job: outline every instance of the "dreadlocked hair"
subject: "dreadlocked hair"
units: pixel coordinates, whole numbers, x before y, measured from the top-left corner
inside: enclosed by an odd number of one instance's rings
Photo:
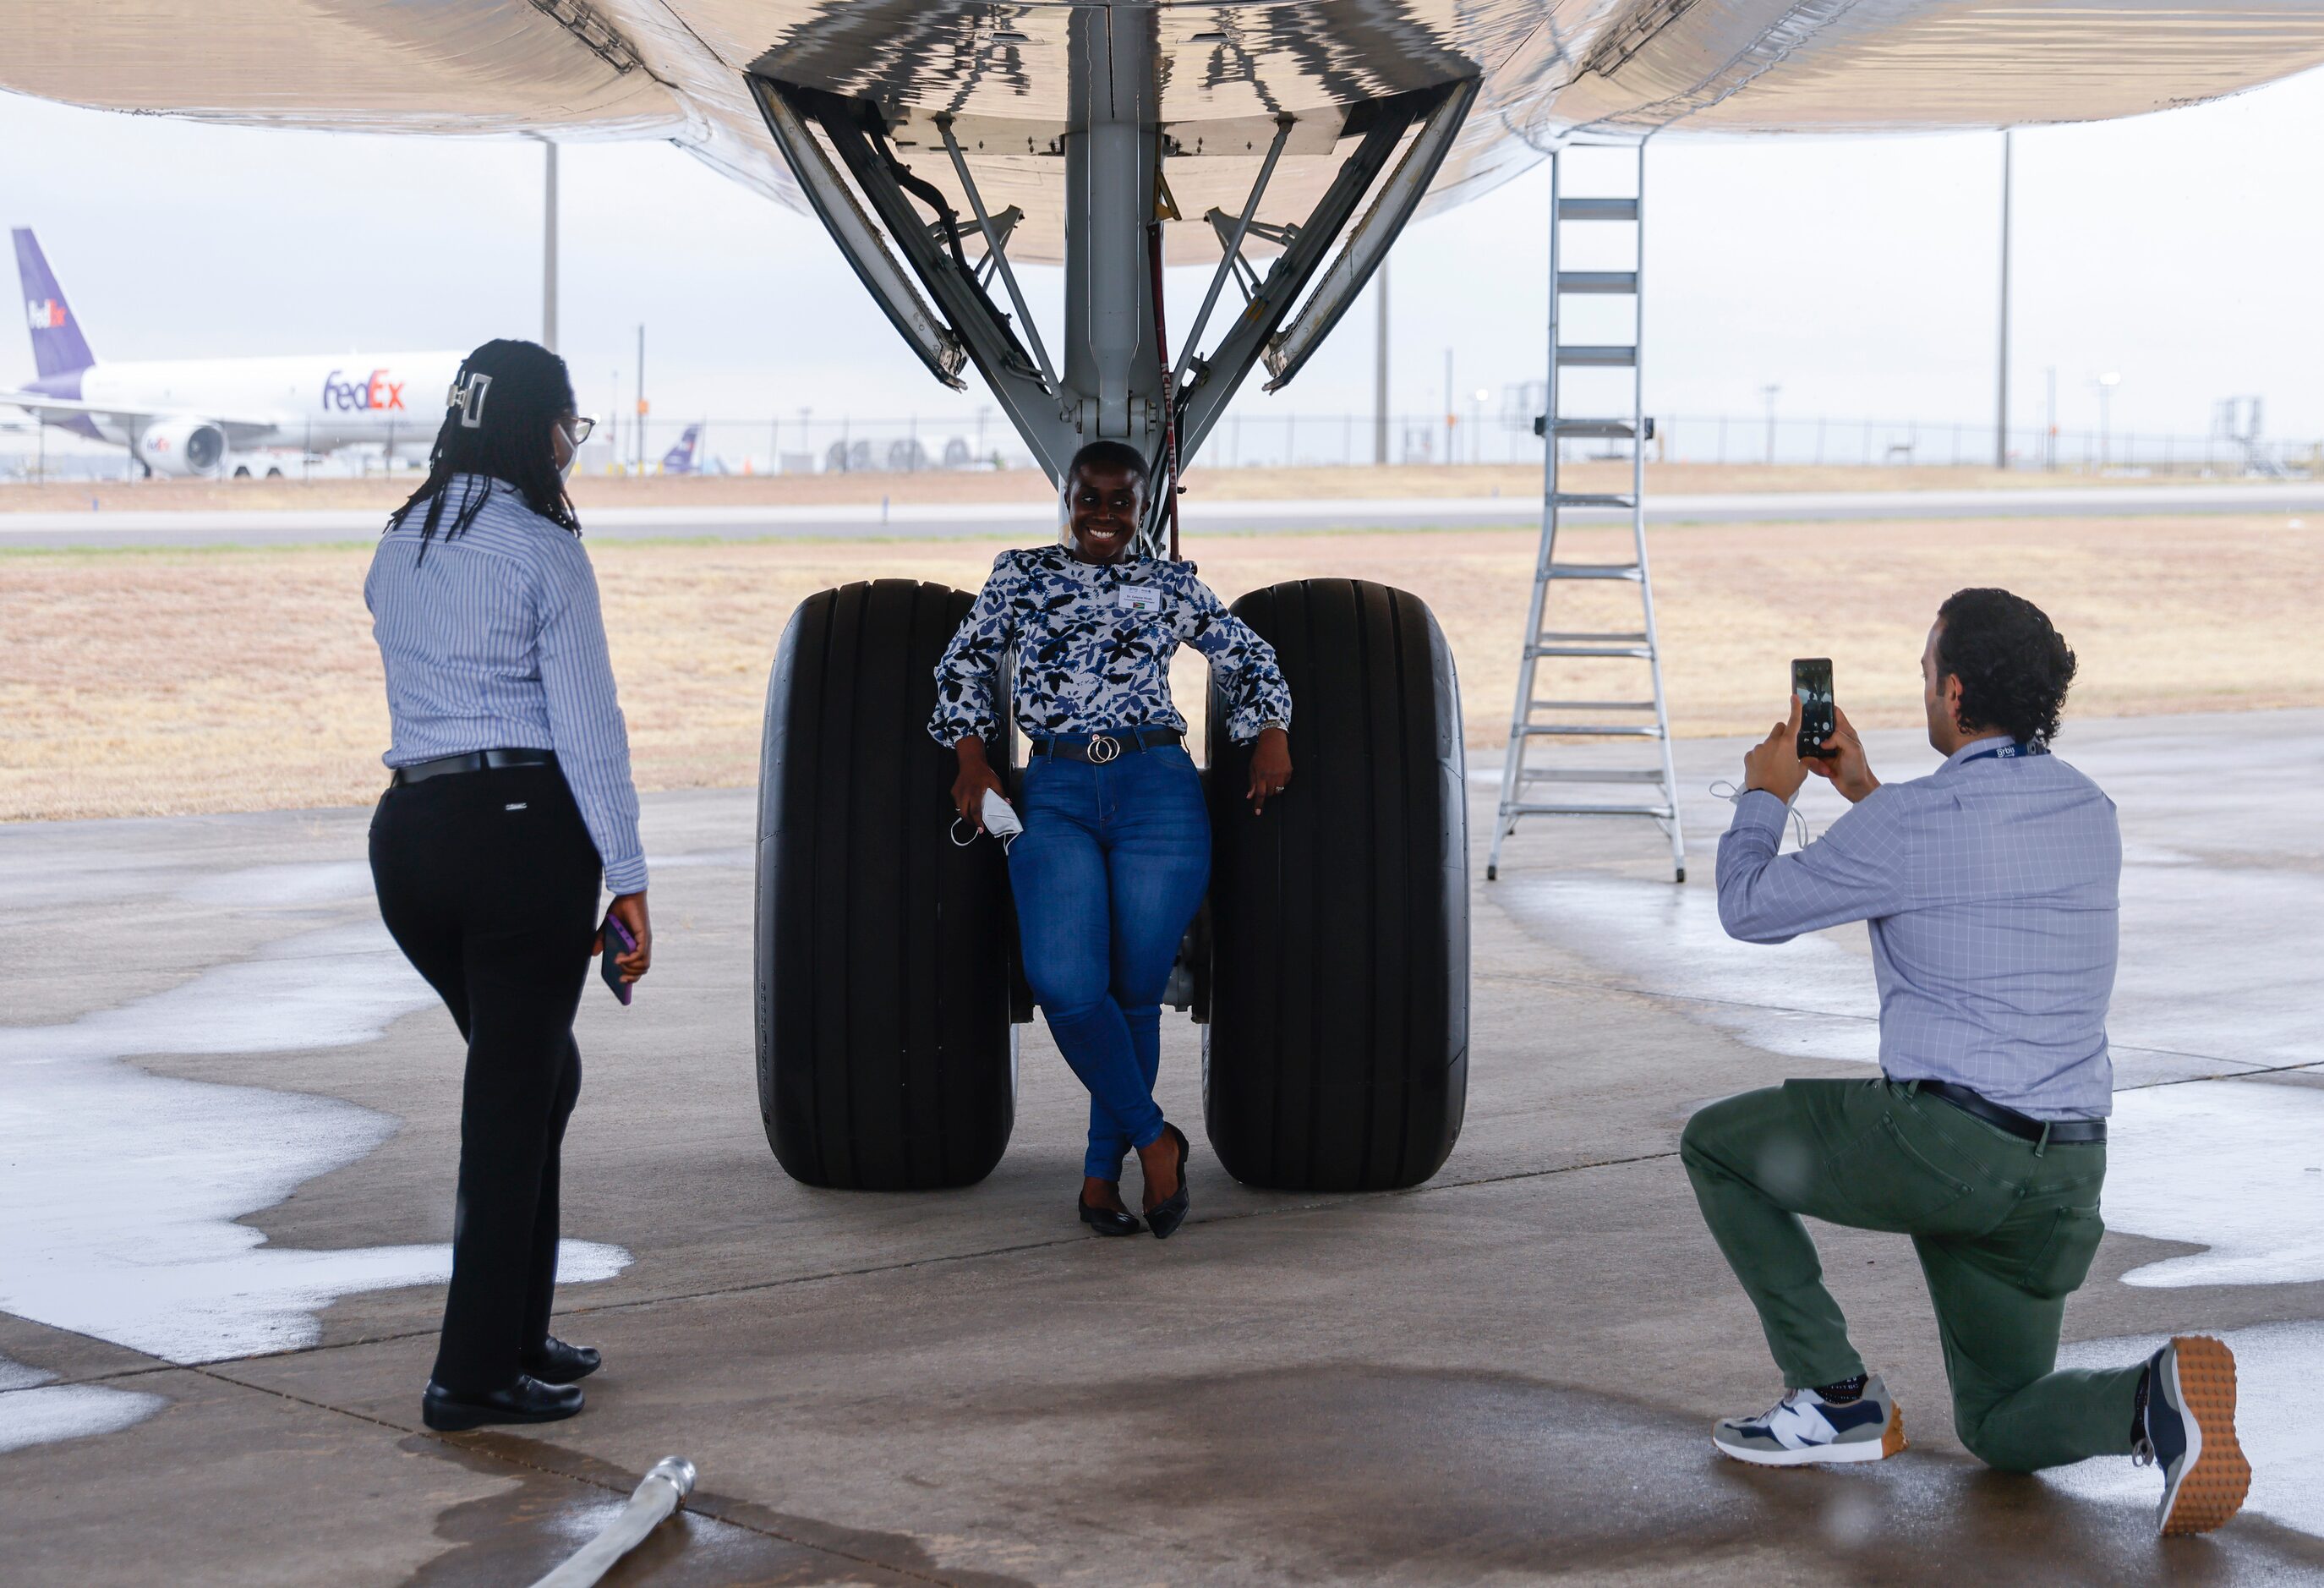
[[[559,356],[533,342],[502,338],[481,345],[462,362],[447,401],[447,412],[430,453],[429,476],[388,521],[386,532],[393,532],[424,504],[420,558],[440,529],[447,541],[469,529],[490,492],[472,483],[456,492],[452,489],[456,476],[471,475],[503,481],[518,490],[532,511],[577,537],[581,530],[555,460],[551,433],[560,417],[576,405],[567,365]],[[450,522],[443,522],[448,500],[452,503]]]

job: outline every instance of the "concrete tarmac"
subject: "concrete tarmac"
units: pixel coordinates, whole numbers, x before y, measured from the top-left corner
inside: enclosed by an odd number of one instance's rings
[[[2301,482],[1961,490],[1744,493],[1650,495],[1647,518],[1656,524],[2324,512],[2324,482]],[[660,507],[604,508],[584,513],[586,532],[599,540],[709,539],[713,540],[1005,537],[1036,540],[1055,534],[1056,516],[1047,506],[984,503],[965,504]],[[135,546],[236,546],[363,542],[377,538],[384,514],[372,510],[157,512],[111,509],[95,512],[35,512],[0,513],[0,549],[52,549]],[[1538,522],[1539,501],[1528,496],[1357,500],[1186,501],[1187,522],[1206,532],[1254,533],[1343,529],[1507,528]],[[1566,514],[1572,522],[1627,522],[1624,510],[1581,508]]]
[[[438,1437],[419,1424],[451,1217],[460,1052],[451,1026],[377,928],[358,810],[0,826],[13,935],[0,1075],[0,1571],[7,1583],[525,1583],[578,1546],[659,1456],[683,1453],[702,1469],[690,1508],[607,1579],[612,1583],[1501,1583],[1525,1582],[2294,1583],[2324,1577],[2324,1046],[2315,1035],[2314,952],[2324,927],[2324,711],[2070,724],[2060,750],[2105,783],[2122,810],[2127,858],[2107,1242],[2066,1316],[2070,1360],[2129,1361],[2170,1330],[2222,1331],[2243,1360],[2244,1434],[2261,1472],[2250,1510],[2219,1534],[2163,1545],[2151,1537],[2156,1479],[2116,1458],[2034,1478],[1987,1472],[1953,1438],[1935,1330],[1906,1242],[1819,1229],[1829,1273],[1863,1348],[1901,1397],[1912,1448],[1897,1460],[1829,1473],[1747,1470],[1709,1449],[1711,1418],[1764,1408],[1780,1390],[1750,1313],[1702,1229],[1674,1148],[1700,1103],[1789,1076],[1865,1076],[1874,1012],[1860,928],[1757,950],[1719,937],[1710,882],[1724,810],[1704,787],[1740,771],[1738,743],[1680,745],[1692,864],[1682,888],[1647,823],[1536,824],[1509,843],[1500,882],[1481,881],[1496,777],[1474,768],[1474,1020],[1469,1119],[1452,1161],[1424,1188],[1362,1197],[1262,1194],[1230,1182],[1202,1140],[1198,1032],[1166,1017],[1162,1102],[1194,1139],[1193,1221],[1170,1242],[1093,1239],[1073,1218],[1085,1098],[1039,1027],[1027,1028],[1012,1148],[983,1185],[947,1195],[866,1196],[799,1187],[771,1159],[755,1112],[750,990],[752,795],[744,789],[648,796],[658,966],[627,1011],[592,985],[578,1026],[587,1077],[566,1149],[560,1334],[607,1352],[581,1418],[540,1428]],[[1934,762],[1909,734],[1871,735],[1876,768],[1893,779]],[[1820,787],[1802,805],[1819,828],[1839,808]]]

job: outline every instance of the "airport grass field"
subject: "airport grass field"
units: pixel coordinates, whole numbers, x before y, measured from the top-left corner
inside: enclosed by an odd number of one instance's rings
[[[1945,595],[1966,584],[2004,584],[2045,606],[2082,662],[2062,748],[2070,752],[2072,717],[2324,705],[2324,633],[2314,619],[2310,586],[2324,555],[2324,522],[2256,516],[1678,527],[1658,531],[1652,549],[1674,730],[1693,736],[1762,731],[1783,706],[1790,656],[1831,655],[1843,706],[1861,726],[1906,726],[1920,720],[1917,658],[1929,616]],[[0,820],[296,808],[366,803],[380,789],[387,716],[361,590],[368,548],[0,553],[0,630],[9,643],[0,689]],[[604,542],[593,548],[641,789],[742,785],[755,780],[766,669],[792,607],[812,590],[855,579],[908,577],[975,587],[1001,541]],[[1458,659],[1472,752],[1503,742],[1536,540],[1531,531],[1210,535],[1193,523],[1185,544],[1222,597],[1280,580],[1327,575],[1370,578],[1416,590],[1439,614]],[[1623,627],[1628,586],[1578,595],[1555,627]],[[1577,558],[1615,560],[1626,531],[1572,531]],[[1200,724],[1201,662],[1183,654],[1176,681],[1179,702]],[[1606,663],[1595,688],[1624,677]]]

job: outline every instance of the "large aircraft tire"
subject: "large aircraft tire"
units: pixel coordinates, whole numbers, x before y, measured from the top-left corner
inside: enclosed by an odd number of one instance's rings
[[[1213,846],[1211,1007],[1204,1060],[1205,1122],[1222,1165],[1241,1182],[1269,1188],[1341,1192],[1406,1187],[1426,1181],[1446,1161],[1463,1121],[1467,1066],[1469,925],[1464,778],[1457,679],[1443,631],[1417,596],[1364,580],[1315,579],[1282,584],[1245,596],[1231,609],[1274,645],[1293,696],[1293,785],[1254,818],[1246,799],[1250,747],[1226,743],[1223,702],[1214,688],[1210,704]]]
[[[925,731],[935,700],[934,667],[973,597],[936,584],[885,579],[821,592],[802,603],[785,630],[770,677],[762,743],[756,898],[756,1048],[760,1105],[769,1140],[784,1170],[808,1186],[871,1190],[930,1189],[974,1184],[998,1163],[1012,1131],[1014,1101],[1008,891],[1002,847],[987,837],[961,847],[951,842],[953,759]]]

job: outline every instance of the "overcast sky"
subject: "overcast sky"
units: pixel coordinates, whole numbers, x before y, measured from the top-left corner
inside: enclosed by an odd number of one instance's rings
[[[248,130],[91,112],[0,95],[5,222],[35,226],[100,359],[467,346],[494,334],[538,335],[540,150],[526,143]],[[1783,413],[1991,423],[2001,138],[1984,134],[1884,139],[1664,140],[1651,157],[1649,406],[1665,413],[1759,414],[1769,383]],[[2324,74],[2221,102],[2116,124],[2024,130],[2016,135],[2015,406],[2024,422],[2041,421],[2045,369],[2055,366],[2061,425],[2094,427],[2093,375],[2119,370],[2116,428],[2201,433],[2219,397],[2261,394],[2272,435],[2323,435]],[[635,326],[648,326],[648,390],[658,416],[902,415],[956,423],[978,400],[947,396],[920,372],[813,221],[746,192],[664,143],[568,144],[563,156],[563,341],[589,410],[628,402]],[[1545,180],[1540,170],[1410,230],[1393,255],[1392,395],[1399,410],[1436,411],[1448,346],[1462,401],[1540,375]],[[1372,316],[1367,304],[1285,394],[1245,397],[1246,412],[1369,411]],[[0,384],[31,374],[24,337],[0,333]],[[1173,272],[1172,298],[1199,294],[1201,272]],[[1056,272],[1031,272],[1036,300],[1055,301]]]

